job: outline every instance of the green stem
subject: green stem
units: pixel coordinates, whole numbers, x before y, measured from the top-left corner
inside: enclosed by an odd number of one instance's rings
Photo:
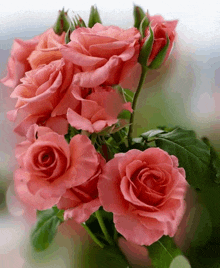
[[[131,125],[129,125],[128,140],[129,146],[131,146],[132,142],[133,125],[134,117],[137,101],[139,95],[143,85],[145,81],[146,76],[148,68],[146,66],[142,66],[142,71],[138,86],[136,91],[134,97],[132,105],[133,113],[131,115],[129,124]]]
[[[99,223],[101,229],[106,239],[110,245],[114,245],[115,244],[108,232],[107,228],[106,227],[103,219],[101,215],[99,210],[98,209],[95,213],[96,216]]]
[[[81,224],[85,229],[90,236],[96,244],[97,244],[102,248],[104,248],[105,245],[93,234],[87,225],[83,224]]]

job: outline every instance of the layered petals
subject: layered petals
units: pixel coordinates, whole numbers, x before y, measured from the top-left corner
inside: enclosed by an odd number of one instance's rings
[[[74,77],[74,83],[82,87],[92,88],[101,85],[113,85],[122,83],[129,74],[129,72],[137,63],[140,46],[139,42],[140,34],[138,30],[134,28],[124,30],[115,26],[104,26],[98,23],[97,23],[91,28],[79,28],[72,32],[71,37],[70,35],[71,41],[66,45],[61,45],[60,50],[64,58],[79,66],[83,70]],[[130,87],[134,83],[131,81]]]
[[[139,245],[150,245],[159,239],[164,235],[174,236],[185,211],[185,204],[184,199],[188,184],[185,178],[185,173],[183,169],[178,167],[178,160],[175,156],[171,156],[166,152],[158,148],[148,148],[144,152],[134,149],[122,154],[116,154],[115,157],[106,164],[98,182],[98,188],[101,204],[105,210],[113,213],[114,221],[116,229],[128,240]]]

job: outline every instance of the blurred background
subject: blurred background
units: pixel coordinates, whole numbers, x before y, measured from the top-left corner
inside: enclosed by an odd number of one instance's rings
[[[170,127],[179,126],[195,130],[200,137],[207,136],[218,151],[220,151],[220,21],[220,1],[210,0],[210,2],[186,0],[182,2],[171,0],[144,1],[140,0],[134,2],[145,10],[149,10],[150,15],[160,14],[167,20],[179,19],[177,29],[178,37],[172,55],[161,69],[149,72],[143,89],[139,98],[135,119],[135,128],[134,135],[138,135],[142,132],[154,128],[159,125],[166,125]],[[56,268],[84,267],[78,253],[91,242],[85,232],[80,226],[71,227],[72,222],[61,227],[52,246],[42,253],[32,253],[29,242],[29,232],[34,220],[34,215],[24,215],[21,205],[16,200],[11,183],[13,176],[13,171],[17,165],[14,156],[14,146],[23,139],[13,134],[13,124],[6,119],[6,112],[14,108],[15,101],[9,98],[11,90],[0,84],[0,131],[1,135],[0,152],[0,268],[21,268],[52,267]],[[133,27],[133,1],[120,1],[112,0],[107,2],[99,0],[93,1],[88,0],[74,1],[44,1],[40,0],[31,2],[7,0],[0,4],[0,79],[6,75],[6,66],[14,38],[29,39],[41,33],[54,24],[59,10],[63,8],[68,9],[70,17],[78,13],[87,23],[91,5],[97,5],[102,21],[104,25],[117,25],[124,28]],[[208,217],[205,210],[197,205],[196,197],[191,201],[193,208],[188,215],[192,223],[202,211],[204,217]],[[193,238],[192,231],[196,229],[189,224],[181,243],[183,247],[187,247],[187,241]],[[133,260],[137,267],[146,267],[134,255]]]

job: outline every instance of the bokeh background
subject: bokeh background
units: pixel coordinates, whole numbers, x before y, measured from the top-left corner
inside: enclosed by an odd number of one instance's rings
[[[220,150],[220,4],[218,0],[201,1],[193,0],[178,1],[172,0],[165,0],[149,1],[139,0],[134,3],[141,6],[145,11],[149,10],[151,15],[160,14],[167,20],[180,19],[177,28],[178,36],[176,44],[171,57],[161,69],[149,72],[143,89],[139,98],[135,119],[135,128],[134,135],[138,135],[142,132],[154,128],[159,125],[166,125],[170,127],[180,126],[195,130],[200,137],[207,136],[218,151]],[[32,215],[24,216],[21,206],[16,200],[11,183],[13,176],[13,171],[17,166],[13,153],[16,143],[22,140],[13,133],[13,124],[6,119],[6,112],[14,107],[15,101],[9,98],[11,90],[0,84],[0,133],[1,137],[0,148],[0,268],[19,268],[52,267],[56,268],[85,267],[83,261],[84,257],[78,254],[88,247],[90,241],[84,230],[77,225],[73,228],[71,222],[61,227],[52,246],[42,253],[32,253],[28,237],[33,219]],[[117,25],[124,28],[133,27],[133,1],[118,1],[114,0],[108,1],[97,0],[93,1],[88,0],[74,1],[67,0],[63,1],[18,1],[8,0],[0,3],[0,79],[6,75],[6,66],[14,38],[29,39],[41,33],[54,24],[59,9],[69,9],[69,15],[79,14],[84,20],[88,21],[90,6],[96,4],[100,13],[103,24],[108,25]],[[195,222],[202,210],[203,217],[207,217],[204,209],[196,205],[196,196],[191,202],[193,208],[189,217],[191,222],[185,231],[185,235],[181,242],[183,246],[187,247],[187,241],[194,238],[192,234],[195,230]],[[133,254],[134,267],[144,267],[144,253]]]

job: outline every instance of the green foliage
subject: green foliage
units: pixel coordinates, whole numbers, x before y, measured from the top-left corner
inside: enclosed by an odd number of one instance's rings
[[[182,253],[180,249],[178,248],[177,247],[173,241],[173,239],[168,236],[164,236],[156,242],[149,246],[147,246],[148,251],[154,268],[170,268],[171,263],[174,261],[175,261],[175,257],[182,255]]]
[[[90,14],[88,23],[88,27],[91,28],[97,23],[102,23],[100,17],[99,13],[96,6],[91,6]]]
[[[64,136],[67,142],[70,143],[71,138],[76,135],[81,133],[81,131],[76,129],[69,124],[68,129],[68,133]]]
[[[111,243],[112,242],[115,243],[114,240],[117,241],[118,235],[118,233],[115,228],[113,221],[113,213],[109,212],[106,212],[101,206],[98,211],[99,215],[98,216],[97,212],[93,213],[88,220],[84,223],[82,225],[87,231],[91,237],[100,247],[104,248],[104,247],[109,245],[110,244],[107,237],[106,237],[101,228],[100,225],[99,219],[101,218],[103,220],[103,224],[105,227],[109,235],[110,239],[112,239]]]
[[[208,139],[209,138],[203,137],[202,139],[205,144],[207,144],[208,147],[209,145],[211,157],[210,169],[214,172],[214,181],[219,184],[220,182],[220,157],[219,153],[216,152],[214,148],[210,143]]]
[[[59,210],[56,206],[52,208],[47,210],[37,212],[37,222],[32,232],[31,237],[31,241],[32,245],[36,251],[42,251],[44,250],[50,245],[54,238],[56,234],[58,226],[64,221],[63,216],[63,210]]]
[[[125,257],[117,246],[106,246],[102,249],[100,249],[100,247],[92,245],[90,245],[90,246],[86,248],[82,254],[83,254],[82,259],[81,257],[82,262],[82,266],[80,267],[89,268],[111,268],[115,267],[116,268],[131,268],[128,263],[128,262]]]
[[[150,138],[154,137],[155,142],[156,146],[166,151],[171,155],[175,155],[179,160],[179,166],[184,168],[186,172],[186,178],[190,185],[195,188],[199,190],[205,190],[209,184],[209,186],[211,185],[210,174],[210,150],[208,146],[201,141],[197,139],[194,131],[181,129],[182,128],[177,128],[172,131],[167,133],[160,132],[160,130],[151,130],[141,135],[147,142],[149,137]]]

